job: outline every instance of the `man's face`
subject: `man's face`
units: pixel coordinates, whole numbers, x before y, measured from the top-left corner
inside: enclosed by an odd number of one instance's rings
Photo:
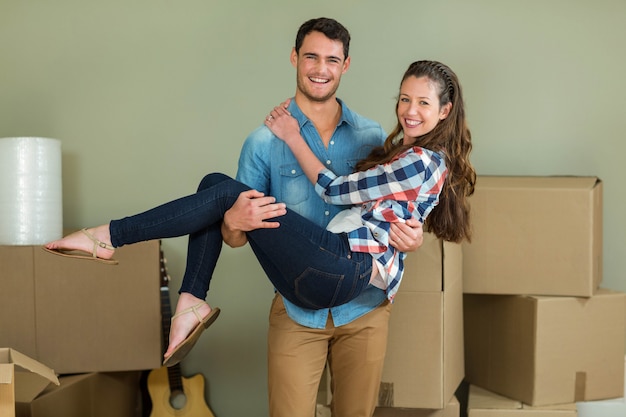
[[[317,102],[323,102],[333,98],[340,83],[341,75],[347,71],[350,63],[350,58],[344,60],[343,45],[340,41],[331,40],[320,32],[314,31],[307,35],[304,39],[298,55],[293,49],[290,60],[297,70],[297,86],[298,92],[304,95],[307,99]]]

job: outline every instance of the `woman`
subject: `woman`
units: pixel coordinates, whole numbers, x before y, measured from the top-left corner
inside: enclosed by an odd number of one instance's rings
[[[412,64],[403,76],[396,108],[398,123],[383,145],[358,164],[356,173],[339,177],[323,166],[312,153],[300,135],[298,124],[288,113],[283,105],[276,107],[266,119],[266,126],[289,146],[318,193],[329,203],[355,206],[336,215],[326,231],[291,211],[272,220],[280,222],[280,227],[247,231],[248,240],[257,258],[276,289],[291,302],[309,309],[328,307],[348,302],[370,284],[386,290],[388,298],[392,301],[401,280],[405,255],[387,244],[390,224],[414,217],[424,224],[425,229],[446,240],[458,242],[470,237],[468,197],[473,192],[475,173],[468,159],[471,148],[471,136],[466,124],[461,89],[456,76],[446,65],[433,61],[419,61]],[[190,234],[195,241],[187,256],[202,260],[193,264],[197,269],[185,272],[178,304],[184,303],[189,308],[179,308],[173,318],[170,340],[164,363],[171,366],[180,361],[195,343],[203,330],[215,320],[220,309],[212,308],[204,301],[222,245],[220,226],[224,213],[248,187],[221,174],[212,174],[205,177],[197,193],[163,205],[143,213],[79,232],[45,245],[46,249],[65,256],[67,250],[90,251],[94,260],[111,261],[115,247],[142,241]],[[178,324],[174,319],[185,316]]]

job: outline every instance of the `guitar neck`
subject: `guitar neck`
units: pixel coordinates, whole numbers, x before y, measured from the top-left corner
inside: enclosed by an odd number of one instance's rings
[[[167,348],[171,323],[171,316],[172,316],[170,303],[169,288],[166,286],[162,286],[160,290],[161,294],[161,308],[162,326],[163,354]]]

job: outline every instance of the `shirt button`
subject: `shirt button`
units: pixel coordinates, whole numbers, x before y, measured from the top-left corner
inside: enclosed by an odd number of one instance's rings
[[[331,142],[330,140],[330,145],[334,145],[334,140],[332,140]]]
[[[296,174],[296,170],[292,170],[291,172],[292,174]]]
[[[325,216],[329,216],[330,215],[329,211],[326,211],[324,212]]]
[[[329,161],[328,159],[326,162],[327,165],[330,165],[331,163],[330,159]]]

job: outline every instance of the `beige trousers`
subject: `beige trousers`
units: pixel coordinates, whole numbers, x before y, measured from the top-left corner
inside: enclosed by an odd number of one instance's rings
[[[288,317],[281,296],[277,294],[272,303],[268,337],[268,378],[270,417],[314,417],[317,393],[323,371],[328,360],[331,378],[332,404],[333,417],[371,417],[377,403],[380,382],[387,343],[388,323],[392,305],[387,301],[373,311],[346,325],[339,327],[335,327],[330,316],[325,329],[312,329],[297,324]]]

